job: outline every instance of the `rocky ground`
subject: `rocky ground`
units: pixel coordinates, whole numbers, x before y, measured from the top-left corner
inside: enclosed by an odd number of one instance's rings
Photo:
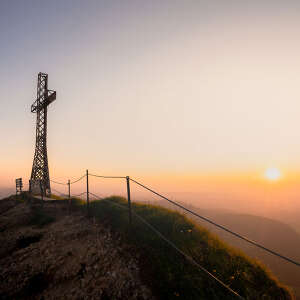
[[[129,246],[124,244],[116,234],[112,233],[108,227],[92,219],[88,219],[81,212],[74,212],[70,214],[57,202],[45,202],[42,212],[51,217],[52,221],[42,226],[33,224],[32,217],[36,207],[41,204],[16,203],[14,198],[5,200],[0,200],[0,299],[141,299],[155,299],[151,291],[141,280],[141,271],[139,267],[139,255]]]

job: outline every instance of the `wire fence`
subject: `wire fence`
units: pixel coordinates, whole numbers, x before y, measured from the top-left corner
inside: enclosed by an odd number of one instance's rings
[[[132,210],[131,209],[130,184],[132,182],[137,185],[157,196],[164,200],[165,200],[186,212],[187,212],[195,217],[200,219],[244,241],[271,254],[296,266],[300,267],[300,263],[290,258],[264,246],[257,242],[252,240],[245,236],[238,233],[199,214],[190,209],[189,209],[175,201],[170,199],[138,181],[127,176],[108,176],[104,175],[90,174],[86,169],[86,173],[77,179],[71,182],[70,180],[66,183],[51,180],[51,182],[62,185],[69,185],[69,192],[68,194],[52,189],[62,195],[70,197],[79,197],[86,193],[87,199],[87,205],[89,209],[89,194],[94,195],[89,191],[88,178],[90,176],[99,178],[110,179],[126,179],[126,183],[128,203],[129,215],[129,220],[131,221]],[[82,193],[78,195],[71,195],[70,190],[70,186],[78,182],[86,177],[87,186],[87,190]]]
[[[53,190],[63,196],[67,197],[68,199],[81,197],[84,195],[86,196],[87,212],[90,216],[90,196],[94,197],[95,199],[112,203],[128,211],[128,216],[129,224],[132,225],[132,216],[139,220],[159,237],[163,241],[183,256],[188,261],[199,269],[206,273],[208,276],[216,281],[235,296],[240,299],[245,299],[221,280],[195,261],[193,257],[187,254],[178,247],[164,235],[160,232],[159,228],[155,227],[144,218],[132,210],[131,200],[130,183],[132,183],[168,202],[172,204],[195,217],[204,221],[234,236],[239,239],[244,241],[270,254],[299,267],[300,263],[290,258],[264,246],[257,242],[252,240],[247,237],[236,232],[201,215],[175,201],[170,199],[138,181],[127,176],[110,176],[93,174],[89,174],[87,169],[86,173],[73,181],[69,180],[65,183],[54,180],[50,181],[55,184],[68,186],[68,194],[57,190],[52,187]],[[126,206],[110,201],[89,191],[89,177],[108,179],[125,179],[125,183],[127,194],[128,205]],[[86,189],[77,195],[71,194],[71,186],[84,179],[85,178]],[[69,205],[72,203],[69,200]]]

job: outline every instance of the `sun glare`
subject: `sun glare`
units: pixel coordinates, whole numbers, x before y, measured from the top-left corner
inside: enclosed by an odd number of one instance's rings
[[[275,181],[279,179],[281,176],[281,172],[276,168],[268,168],[265,172],[264,177],[265,175],[265,178],[271,181]]]

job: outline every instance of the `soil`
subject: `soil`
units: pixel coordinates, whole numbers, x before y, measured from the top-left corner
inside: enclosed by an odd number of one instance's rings
[[[0,299],[101,299],[105,300],[112,299],[135,299],[142,300],[155,299],[150,289],[142,280],[138,253],[130,246],[125,244],[117,234],[112,232],[108,226],[87,217],[81,212],[74,212],[68,213],[65,204],[59,204],[59,201],[48,201],[41,205],[40,201],[28,203],[18,203],[13,197],[0,201]],[[52,221],[42,226],[32,224],[32,217],[37,208],[50,217]]]

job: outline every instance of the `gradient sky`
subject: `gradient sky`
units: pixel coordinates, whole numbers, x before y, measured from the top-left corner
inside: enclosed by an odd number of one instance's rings
[[[51,178],[62,180],[79,177],[87,168],[96,173],[135,176],[165,191],[219,193],[233,198],[233,189],[241,197],[261,199],[267,188],[260,180],[264,170],[270,166],[278,167],[284,175],[280,189],[280,199],[288,194],[294,204],[298,201],[300,160],[300,1],[166,1],[66,1],[25,1],[1,0],[0,5],[0,81],[1,99],[0,120],[1,136],[0,159],[0,186],[13,186],[15,177],[29,179],[34,151],[36,115],[30,113],[30,106],[35,99],[37,74],[41,71],[49,74],[49,88],[57,91],[57,100],[49,107],[48,122],[48,152]],[[257,189],[253,196],[254,185]]]

